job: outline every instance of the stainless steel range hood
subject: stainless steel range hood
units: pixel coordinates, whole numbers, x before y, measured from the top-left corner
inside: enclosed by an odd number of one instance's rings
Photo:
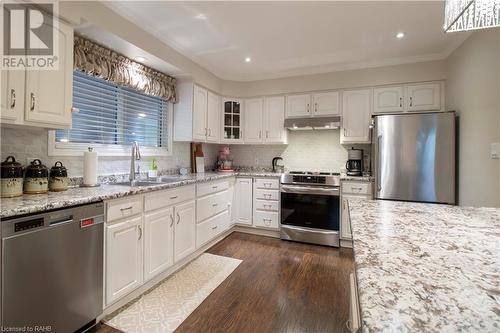
[[[340,126],[340,115],[335,117],[327,117],[307,118],[285,119],[285,128],[292,130],[317,130],[338,129]]]

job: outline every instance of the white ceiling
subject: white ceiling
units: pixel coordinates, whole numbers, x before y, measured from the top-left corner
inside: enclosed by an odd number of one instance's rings
[[[229,80],[246,81],[360,68],[442,59],[448,56],[468,35],[462,33],[446,34],[442,33],[444,3],[440,1],[414,1],[284,2],[181,2],[156,1],[115,1],[106,3],[109,7],[221,78]],[[402,30],[406,35],[404,39],[396,39],[395,34]],[[243,60],[248,56],[253,59],[249,64]]]

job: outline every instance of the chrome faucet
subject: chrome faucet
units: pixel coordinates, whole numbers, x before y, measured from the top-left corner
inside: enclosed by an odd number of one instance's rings
[[[137,161],[141,160],[141,156],[138,142],[136,141],[135,140],[132,144],[131,154],[131,158],[130,171],[129,180],[133,183],[136,179],[135,161],[137,160]],[[140,177],[140,166],[138,166],[139,174]]]

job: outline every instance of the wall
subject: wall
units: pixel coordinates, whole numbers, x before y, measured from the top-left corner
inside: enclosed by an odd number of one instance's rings
[[[230,145],[234,164],[238,166],[249,167],[256,167],[271,168],[272,158],[279,156],[283,158],[284,164],[287,170],[311,171],[339,172],[345,168],[345,164],[347,160],[347,150],[351,147],[343,147],[340,143],[340,130],[324,130],[320,131],[289,131],[288,141],[288,145]],[[361,147],[368,153],[369,146]]]
[[[500,29],[489,29],[475,32],[458,48],[452,53],[447,62],[447,73],[448,79],[446,88],[447,100],[447,108],[456,110],[459,116],[459,204],[467,206],[493,206],[500,207],[500,160],[494,160],[490,158],[490,144],[494,142],[500,142]]]
[[[444,60],[434,61],[362,69],[341,71],[319,74],[298,76],[279,79],[266,80],[247,82],[239,82],[223,81],[221,88],[222,94],[228,96],[257,96],[332,89],[352,88],[392,84],[438,80],[442,80],[446,79],[446,64]]]

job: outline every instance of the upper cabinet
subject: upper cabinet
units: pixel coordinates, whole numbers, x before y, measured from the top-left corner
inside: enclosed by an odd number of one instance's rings
[[[412,84],[397,86],[379,87],[374,89],[373,102],[374,106],[373,111],[374,114],[420,111],[443,111],[443,107],[442,98],[443,100],[442,88],[443,84],[440,82],[430,82],[432,83]]]
[[[60,21],[55,31],[58,35],[58,67],[54,70],[28,70],[2,71],[1,94],[2,100],[0,113],[2,122],[21,125],[26,125],[49,128],[71,128],[72,90],[73,58],[73,29]]]
[[[361,90],[357,90],[343,91],[342,95],[343,97],[342,117],[341,140],[341,144],[362,143],[370,143],[370,132],[371,110],[370,106],[371,96],[371,89],[363,89]]]
[[[298,118],[310,117],[333,116],[340,115],[340,109],[339,92],[334,91],[332,92],[325,92],[310,94],[287,95],[286,103],[286,118]]]
[[[287,132],[284,127],[285,109],[285,96],[277,96],[275,97],[266,97],[265,102],[263,122],[263,138],[265,143],[287,143]]]
[[[395,87],[385,87],[375,88],[373,92],[374,99],[373,108],[373,113],[403,112],[404,110],[404,88],[401,86],[397,86]]]
[[[254,99],[249,99],[245,100],[245,114],[244,137],[244,143],[262,143],[263,141],[262,133],[263,117],[263,98],[256,98]]]
[[[190,82],[185,82],[177,84],[177,92],[179,96],[179,102],[174,105],[174,141],[189,141],[219,143],[220,139],[220,127],[219,123],[220,107],[220,97],[204,88]]]
[[[286,98],[286,118],[290,118],[309,117],[311,113],[310,112],[311,94],[301,94],[299,95],[288,95]]]
[[[243,113],[241,101],[237,99],[231,98],[223,98],[222,109],[222,113],[223,131],[221,141],[227,143],[243,143]]]
[[[425,83],[427,84],[410,85],[406,86],[407,104],[407,111],[436,111],[441,110],[441,83]]]
[[[315,116],[331,116],[340,115],[340,109],[339,92],[335,91],[332,92],[316,93],[312,95],[313,106],[312,115]]]

